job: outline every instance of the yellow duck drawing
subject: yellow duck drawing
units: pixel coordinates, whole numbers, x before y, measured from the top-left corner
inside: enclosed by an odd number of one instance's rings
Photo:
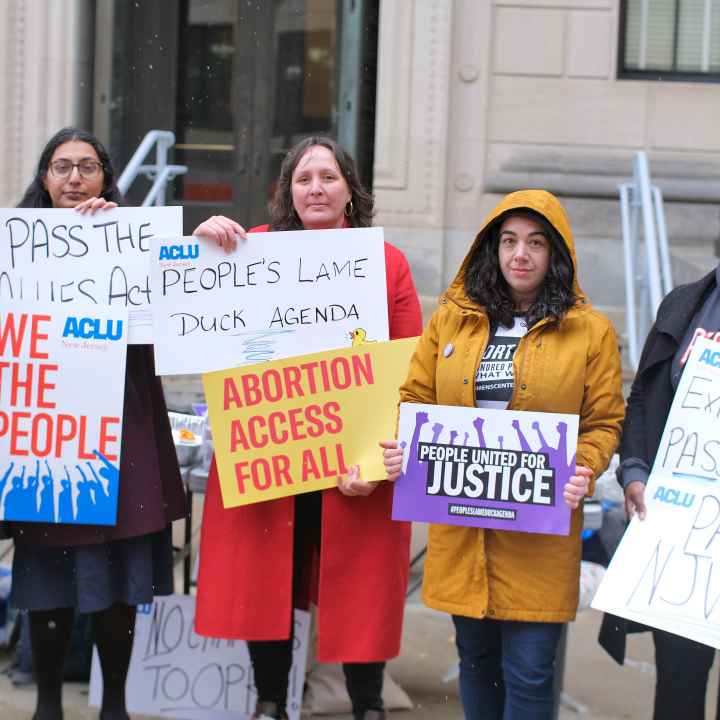
[[[352,342],[351,345],[353,347],[367,343],[372,342],[377,342],[374,340],[368,340],[366,336],[366,331],[362,328],[356,328],[356,329],[348,333],[350,338]]]

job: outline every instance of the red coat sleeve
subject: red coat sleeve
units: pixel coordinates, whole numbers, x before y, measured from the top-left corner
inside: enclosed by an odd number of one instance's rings
[[[423,326],[421,308],[409,265],[404,255],[400,250],[386,242],[384,247],[385,251],[388,315],[390,339],[395,339],[418,336],[422,333]]]

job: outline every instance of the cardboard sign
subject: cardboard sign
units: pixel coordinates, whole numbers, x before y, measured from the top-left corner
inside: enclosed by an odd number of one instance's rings
[[[570,525],[570,510],[563,500],[563,488],[575,469],[578,417],[571,415],[404,403],[400,407],[399,441],[405,449],[402,474],[395,483],[392,517],[398,520],[410,520],[537,533],[568,535]]]
[[[350,340],[384,341],[389,338],[383,236],[382,228],[253,233],[231,255],[207,240],[189,237],[153,244],[152,275],[156,370],[160,375],[207,372],[350,345]]]
[[[151,299],[149,255],[153,236],[176,237],[182,235],[182,207],[158,207],[153,208],[124,208],[83,215],[71,209],[0,209],[0,303],[10,300],[24,300],[28,302],[90,303],[105,306],[127,308],[129,315],[128,343],[152,343],[152,321],[149,309]]]
[[[720,459],[720,348],[714,340],[698,339],[695,343],[677,388],[645,494],[647,516],[643,522],[634,517],[626,531],[592,603],[593,607],[692,639],[720,649]]]
[[[252,669],[246,643],[242,641],[204,638],[194,632],[195,597],[184,595],[157,597],[152,605],[139,606],[130,665],[126,686],[127,712],[188,720],[249,720],[254,711],[257,698]],[[308,612],[294,610],[294,633],[293,662],[289,676],[287,711],[290,720],[299,720],[304,682],[310,620]],[[91,672],[89,704],[99,708],[102,698],[102,676],[98,655],[94,650]]]
[[[399,386],[404,380],[417,337],[383,343],[370,343],[350,348],[203,375],[203,379],[215,444],[215,453],[224,506],[233,507],[336,486],[338,476],[346,475],[351,466],[358,464],[364,480],[380,480],[386,476],[378,441],[394,436]]]
[[[127,327],[126,309],[78,304],[5,302],[0,311],[0,519],[59,523],[113,525],[116,520],[123,410]]]

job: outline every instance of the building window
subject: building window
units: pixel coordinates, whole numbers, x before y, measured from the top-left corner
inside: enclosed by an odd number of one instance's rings
[[[665,80],[720,81],[720,0],[621,0],[621,40],[619,46],[619,77]]]

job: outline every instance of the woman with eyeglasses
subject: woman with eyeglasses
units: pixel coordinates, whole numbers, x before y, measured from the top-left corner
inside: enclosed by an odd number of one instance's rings
[[[62,720],[62,669],[69,648],[75,612],[89,614],[92,638],[98,650],[103,676],[103,695],[100,720],[128,720],[125,704],[125,685],[133,640],[137,604],[151,603],[154,596],[173,592],[171,522],[184,516],[184,495],[161,385],[154,371],[152,348],[146,345],[129,345],[127,350],[118,508],[116,526],[67,525],[9,522],[15,546],[12,574],[11,604],[28,611],[33,665],[38,691],[34,720]],[[122,200],[108,152],[90,132],[67,127],[53,136],[42,151],[35,176],[18,206],[28,208],[72,208],[83,214],[116,208]]]

